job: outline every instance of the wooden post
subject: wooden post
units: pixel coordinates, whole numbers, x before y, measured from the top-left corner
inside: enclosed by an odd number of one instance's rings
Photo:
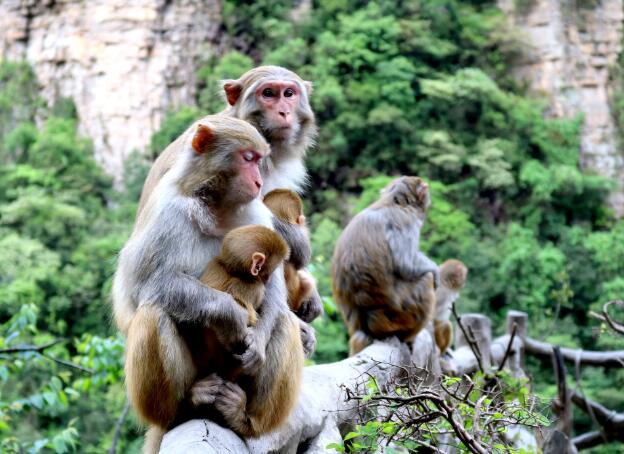
[[[517,365],[520,369],[524,370],[525,364],[525,353],[524,340],[527,336],[528,313],[515,310],[510,310],[507,314],[506,333],[511,335],[514,325],[516,326],[516,336],[522,341],[522,345],[518,354],[519,355]]]
[[[457,330],[456,343],[457,348],[464,346],[470,347],[474,350],[476,348],[480,357],[481,365],[485,371],[491,366],[491,357],[490,353],[492,336],[491,329],[491,322],[489,318],[481,314],[476,314],[464,314],[460,316],[459,325]],[[466,336],[470,337],[467,340]]]

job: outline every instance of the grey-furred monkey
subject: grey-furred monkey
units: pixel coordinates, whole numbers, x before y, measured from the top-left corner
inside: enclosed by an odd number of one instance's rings
[[[333,289],[336,304],[341,312],[350,336],[350,354],[356,354],[375,340],[395,336],[404,341],[411,341],[433,317],[435,309],[435,287],[437,283],[438,266],[420,251],[420,233],[430,202],[429,186],[420,178],[404,176],[393,181],[383,189],[379,200],[353,218],[337,241],[332,263]]]
[[[257,224],[272,228],[272,214],[258,197],[263,183],[258,166],[271,150],[257,130],[244,121],[221,115],[204,117],[182,139],[169,171],[164,174],[145,203],[130,238],[120,253],[113,283],[113,306],[116,323],[128,336],[126,347],[126,382],[131,402],[139,415],[153,425],[146,440],[146,451],[151,452],[157,449],[163,432],[182,417],[180,409],[189,413],[203,404],[213,405],[218,394],[221,408],[241,409],[241,395],[223,393],[230,388],[209,378],[194,382],[196,372],[191,354],[183,336],[185,325],[211,328],[222,347],[237,358],[243,373],[273,380],[281,379],[274,364],[265,363],[265,353],[279,349],[279,340],[272,337],[274,325],[291,314],[287,306],[283,269],[281,264],[267,282],[265,302],[260,306],[256,326],[248,327],[248,312],[228,294],[208,287],[198,280],[208,262],[219,253],[223,236],[229,231],[242,225]]]
[[[268,142],[271,148],[271,154],[261,162],[261,173],[264,183],[262,190],[262,196],[276,188],[289,189],[300,193],[305,185],[307,177],[304,161],[306,152],[314,143],[317,131],[314,115],[309,102],[312,87],[311,83],[300,78],[296,73],[278,66],[261,66],[247,72],[237,79],[223,81],[223,93],[228,107],[220,114],[244,120],[253,125]],[[274,227],[286,241],[291,251],[289,260],[298,270],[310,261],[311,254],[309,241],[304,228],[273,218]],[[169,171],[181,146],[185,134],[166,148],[159,156],[152,167],[145,182],[138,208],[138,217],[158,182]],[[311,321],[323,312],[321,300],[314,284],[314,297],[305,302],[300,312],[306,314],[306,321]],[[314,339],[313,330],[303,323],[302,330],[303,341],[306,346]]]
[[[448,259],[439,268],[440,284],[436,290],[436,307],[434,321],[434,330],[435,340],[441,354],[445,352],[451,344],[453,337],[452,325],[450,321],[450,317],[453,303],[458,299],[460,290],[464,287],[467,278],[468,268],[461,261],[454,259]]]

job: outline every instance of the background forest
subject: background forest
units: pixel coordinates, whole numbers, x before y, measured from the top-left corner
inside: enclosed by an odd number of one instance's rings
[[[222,110],[219,79],[236,77],[261,62],[286,66],[314,82],[313,105],[321,129],[318,143],[307,159],[311,180],[305,199],[315,255],[312,268],[325,302],[326,314],[314,323],[319,343],[314,362],[332,362],[347,356],[346,332],[331,300],[330,264],[334,242],[350,217],[376,199],[379,190],[393,175],[414,174],[431,181],[433,198],[422,247],[436,262],[455,256],[470,267],[468,285],[459,302],[459,312],[481,312],[492,318],[495,334],[502,332],[506,310],[517,309],[530,313],[529,335],[557,344],[599,350],[624,348],[624,341],[605,331],[587,312],[624,295],[624,222],[615,218],[605,202],[612,181],[579,171],[579,130],[582,118],[544,119],[545,103],[529,96],[508,71],[522,48],[500,11],[489,1],[436,0],[363,2],[348,0],[315,2],[308,18],[292,25],[286,18],[293,6],[291,1],[223,2],[225,33],[234,38],[227,53],[208,59],[198,75],[200,83],[196,103],[170,113],[146,150],[138,150],[125,164],[124,191],[114,190],[112,181],[94,162],[90,139],[77,133],[76,111],[70,98],[47,107],[39,96],[35,75],[26,63],[4,60],[0,65],[0,405],[0,452],[104,452],[110,448],[116,429],[121,433],[117,452],[139,452],[142,429],[132,417],[116,428],[126,403],[123,385],[123,341],[110,322],[110,286],[117,253],[130,233],[141,186],[152,159],[198,116]],[[585,369],[580,384],[589,397],[624,411],[624,370]],[[549,400],[555,393],[550,363],[529,362],[535,392]],[[592,422],[578,416],[577,429],[588,429]],[[606,445],[591,452],[618,452],[616,446]],[[40,346],[19,351],[25,344]]]

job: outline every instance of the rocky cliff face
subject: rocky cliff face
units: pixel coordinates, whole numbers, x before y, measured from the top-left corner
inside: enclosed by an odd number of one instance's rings
[[[579,113],[584,115],[581,142],[581,163],[584,168],[612,178],[617,181],[618,187],[611,197],[611,203],[620,217],[624,215],[624,153],[618,144],[616,127],[610,104],[610,96],[613,88],[610,84],[609,73],[622,49],[622,38],[624,14],[622,0],[524,0],[499,0],[499,4],[515,24],[523,31],[528,42],[526,57],[517,67],[518,76],[527,81],[533,91],[548,98],[551,115],[558,117],[572,117]]]
[[[44,97],[50,102],[61,96],[74,98],[80,119],[82,132],[94,140],[97,161],[120,182],[123,161],[132,150],[143,150],[167,110],[194,101],[195,77],[197,66],[213,51],[220,24],[220,0],[31,0],[1,0],[0,5],[0,27],[2,31],[0,54],[4,58],[28,60],[33,66],[40,82]]]

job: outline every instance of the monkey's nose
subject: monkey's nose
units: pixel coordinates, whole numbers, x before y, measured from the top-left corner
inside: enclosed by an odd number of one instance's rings
[[[286,111],[279,111],[279,115],[285,118],[287,118],[290,114],[290,112]]]

